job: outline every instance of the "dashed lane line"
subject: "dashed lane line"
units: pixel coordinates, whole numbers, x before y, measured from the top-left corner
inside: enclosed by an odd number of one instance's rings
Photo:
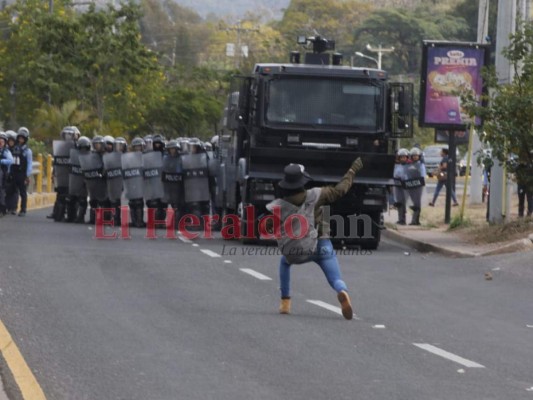
[[[219,258],[222,256],[217,253],[208,249],[200,249],[201,252],[213,258]]]
[[[305,300],[309,303],[318,306],[342,316],[342,312],[341,308],[319,300]],[[356,320],[360,320],[354,313],[353,319]]]
[[[13,340],[2,321],[0,321],[0,350],[13,376],[15,381],[19,388],[23,398],[26,400],[45,400],[46,398],[43,391],[29,367],[25,361],[16,344]]]
[[[180,235],[178,235],[179,240],[180,240],[185,243],[189,244],[193,243],[192,241]]]
[[[485,368],[484,366],[475,362],[461,357],[452,353],[446,351],[435,346],[425,343],[413,343],[413,345],[434,354],[449,360],[455,362],[468,368]]]
[[[240,272],[241,270],[242,272],[250,275],[260,280],[266,281],[270,281],[273,280],[269,277],[251,269],[245,268],[240,268]]]

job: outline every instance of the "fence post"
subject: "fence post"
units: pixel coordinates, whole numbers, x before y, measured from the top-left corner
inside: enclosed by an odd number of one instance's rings
[[[47,192],[51,193],[53,191],[52,184],[52,157],[49,153],[47,156],[46,172],[47,184]]]
[[[41,194],[42,193],[43,185],[43,156],[40,152],[37,156],[37,160],[39,163],[39,172],[37,175],[37,183],[36,181],[37,187],[37,193]]]

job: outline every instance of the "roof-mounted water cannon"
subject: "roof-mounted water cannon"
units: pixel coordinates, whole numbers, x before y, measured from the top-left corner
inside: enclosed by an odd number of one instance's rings
[[[309,64],[330,65],[330,54],[325,52],[335,50],[335,41],[327,39],[319,35],[309,37],[305,36],[298,36],[297,40],[298,44],[306,46],[308,43],[312,43],[313,47],[313,52],[305,53],[305,64]],[[341,65],[343,57],[340,53],[333,53],[333,65]],[[290,58],[292,63],[300,63],[300,53],[293,51]]]

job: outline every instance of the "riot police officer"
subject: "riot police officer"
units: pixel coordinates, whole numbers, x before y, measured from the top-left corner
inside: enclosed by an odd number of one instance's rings
[[[89,138],[85,136],[81,136],[78,140],[75,148],[70,150],[70,160],[69,162],[71,169],[69,176],[69,200],[67,210],[67,221],[72,222],[81,223],[85,223],[85,216],[88,204],[87,199],[88,194],[86,184],[80,162],[80,157],[83,158],[89,154],[91,149],[91,142]]]
[[[12,214],[15,214],[16,207],[16,203],[13,204],[13,198],[19,195],[21,200],[21,204],[20,211],[18,215],[22,217],[26,215],[27,201],[27,185],[29,184],[32,170],[32,151],[27,145],[30,135],[28,128],[22,127],[18,129],[16,136],[16,142],[11,151],[13,158],[13,163],[10,168],[10,178],[14,185],[9,189],[14,190],[7,195],[12,200],[7,202],[12,206]]]
[[[114,222],[115,226],[119,226],[121,223],[121,217],[120,210],[123,185],[122,166],[122,156],[127,142],[122,138],[115,139],[111,137],[105,137],[104,139],[106,143],[106,152],[103,156],[104,171],[105,173],[107,189],[107,196],[110,202],[109,206],[114,209]],[[110,216],[106,215],[106,219]],[[113,151],[110,152],[110,147]]]
[[[410,208],[412,209],[413,213],[410,225],[420,225],[421,204],[425,183],[424,177],[426,176],[426,171],[425,164],[421,161],[422,152],[419,148],[413,147],[410,151],[410,157],[411,163],[405,165],[405,180],[403,184],[405,191],[405,199],[410,198],[413,204]]]
[[[107,189],[104,175],[103,174],[103,161],[102,157],[105,150],[104,141],[103,137],[96,135],[91,142],[93,151],[88,154],[80,155],[80,163],[85,179],[90,198],[89,202],[91,209],[89,223],[93,225],[96,221],[96,208],[109,208],[109,203],[107,197]]]
[[[5,216],[7,212],[6,199],[6,185],[9,168],[13,161],[11,153],[7,147],[7,140],[8,138],[5,132],[0,132],[0,217]]]
[[[49,217],[54,219],[55,222],[63,221],[65,217],[65,213],[68,207],[69,198],[68,197],[69,189],[70,161],[70,150],[74,148],[76,142],[79,138],[80,132],[76,127],[70,126],[65,126],[60,133],[61,140],[53,140],[54,167],[53,172],[55,186],[55,190],[57,194],[52,213]]]
[[[180,143],[176,140],[170,140],[166,145],[166,153],[163,160],[163,168],[162,177],[164,188],[164,203],[169,204],[175,213],[175,222],[178,222],[183,212],[183,190],[182,169],[180,155]]]
[[[146,226],[144,219],[144,190],[143,167],[143,153],[145,149],[145,142],[141,137],[135,137],[131,143],[131,152],[123,153],[122,158],[123,184],[125,191],[125,196],[128,200],[131,221],[130,226],[142,228]]]
[[[403,181],[405,181],[405,171],[408,160],[409,155],[409,151],[404,148],[400,148],[397,153],[397,161],[394,169],[393,176],[397,184],[393,189],[394,199],[394,205],[398,212],[398,218],[397,225],[406,225],[406,203],[405,192],[402,186]]]

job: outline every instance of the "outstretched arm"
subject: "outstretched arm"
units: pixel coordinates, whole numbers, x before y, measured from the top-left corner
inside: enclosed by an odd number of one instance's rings
[[[333,186],[329,186],[322,188],[319,200],[318,199],[317,208],[323,205],[330,204],[345,196],[353,184],[353,180],[357,172],[363,168],[363,164],[360,158],[357,158],[352,164],[341,180],[337,185]]]

